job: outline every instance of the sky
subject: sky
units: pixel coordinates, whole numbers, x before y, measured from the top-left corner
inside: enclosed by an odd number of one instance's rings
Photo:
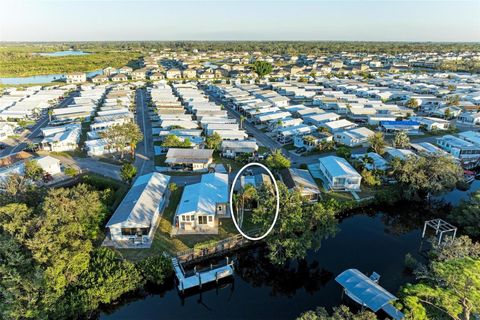
[[[280,0],[274,1],[260,0],[174,1],[156,0],[144,1],[122,0],[113,1],[95,0],[0,0],[0,41],[111,41],[134,40],[330,40],[353,41],[415,41],[456,42],[480,42],[480,0],[428,0],[424,1],[408,0],[314,0],[300,1]]]

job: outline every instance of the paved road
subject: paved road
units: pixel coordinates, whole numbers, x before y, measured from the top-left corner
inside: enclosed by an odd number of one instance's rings
[[[120,166],[104,162],[91,158],[80,158],[76,157],[72,158],[55,155],[52,156],[60,160],[63,165],[67,166],[71,166],[79,168],[83,171],[88,171],[114,179],[121,180],[120,173]]]
[[[137,145],[136,154],[135,165],[137,168],[138,176],[146,174],[155,171],[154,164],[154,157],[153,136],[152,132],[151,121],[148,114],[148,107],[145,102],[145,92],[141,89],[136,90],[136,111],[137,109],[136,119],[137,123],[140,127],[143,133],[144,139]]]
[[[49,121],[48,115],[45,115],[38,120],[34,126],[24,132],[19,142],[14,145],[8,147],[3,150],[0,154],[2,156],[7,156],[25,149],[30,142],[39,135],[41,129],[47,125]],[[77,92],[75,92],[58,104],[55,108],[59,108],[64,107],[70,103],[73,99]]]

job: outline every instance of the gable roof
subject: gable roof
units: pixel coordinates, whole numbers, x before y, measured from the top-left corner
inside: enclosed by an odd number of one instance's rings
[[[107,227],[117,224],[127,225],[133,227],[142,227],[146,228],[150,227],[153,218],[158,209],[164,194],[167,190],[170,176],[155,172],[150,174],[142,175],[137,178],[129,191],[111,217],[106,226]]]
[[[224,203],[228,202],[228,197],[229,193],[228,186],[228,174],[218,173],[203,174],[203,176],[200,183],[192,184],[185,187],[177,210],[176,215],[199,212],[205,214],[214,215],[216,211],[216,203]]]
[[[166,157],[166,163],[208,163],[213,157],[213,149],[191,149],[173,148],[169,148]]]

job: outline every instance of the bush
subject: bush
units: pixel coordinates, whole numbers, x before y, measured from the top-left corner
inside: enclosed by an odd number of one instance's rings
[[[162,255],[158,255],[149,257],[143,260],[138,263],[138,267],[144,278],[148,282],[152,284],[159,285],[163,284],[166,278],[170,276],[173,271],[172,267],[172,263],[169,257]]]
[[[349,159],[351,155],[351,149],[347,147],[343,146],[340,146],[337,150],[336,152],[337,156],[347,159]]]
[[[410,271],[411,271],[415,270],[418,265],[418,261],[409,253],[408,252],[405,256],[404,263],[406,269]]]
[[[66,167],[64,171],[64,173],[68,176],[72,177],[77,175],[78,173],[78,171],[72,167]]]

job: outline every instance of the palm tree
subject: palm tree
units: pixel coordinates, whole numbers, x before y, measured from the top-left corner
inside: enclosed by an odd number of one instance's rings
[[[49,109],[48,111],[49,121],[50,123],[52,121],[53,109]]]
[[[240,129],[243,129],[243,123],[245,119],[245,116],[241,115],[240,116]]]
[[[242,192],[237,195],[235,203],[236,203],[237,212],[238,216],[238,223],[240,227],[243,225],[243,221],[246,204],[251,202],[256,197],[257,193],[255,187],[249,184],[247,185],[246,185]]]

